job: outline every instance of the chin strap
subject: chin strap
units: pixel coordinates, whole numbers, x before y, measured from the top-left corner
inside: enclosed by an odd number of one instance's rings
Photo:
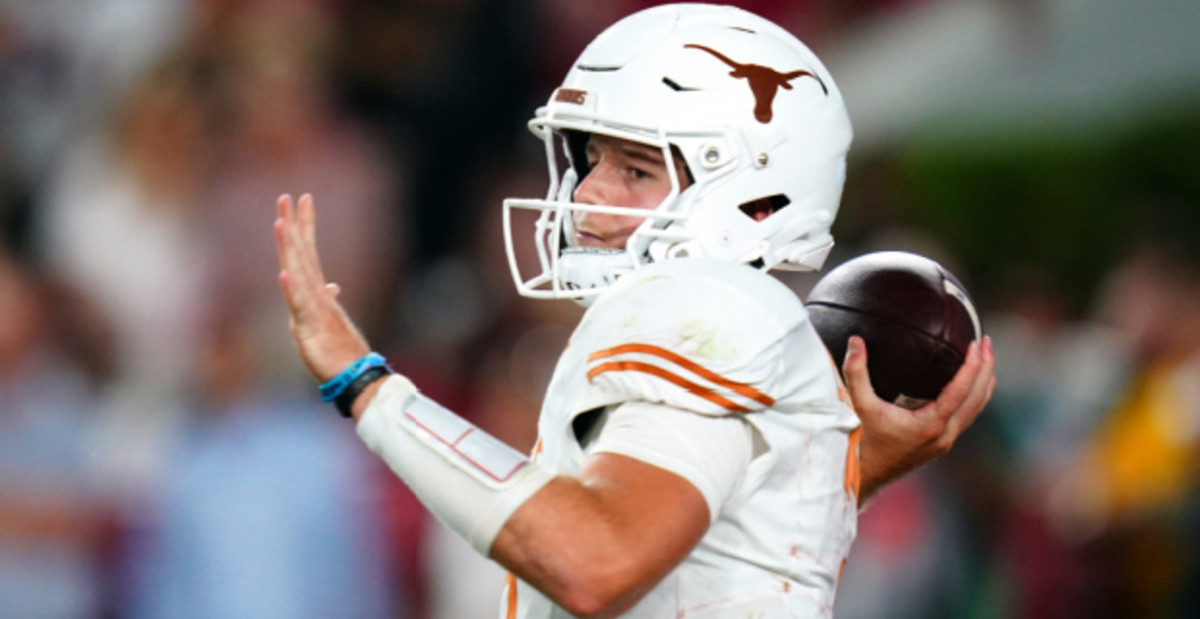
[[[621,249],[592,248],[587,247],[568,247],[562,249],[558,261],[558,278],[561,285],[568,290],[588,291],[599,288],[606,288],[614,283],[622,276],[633,270],[634,266],[627,252]]]

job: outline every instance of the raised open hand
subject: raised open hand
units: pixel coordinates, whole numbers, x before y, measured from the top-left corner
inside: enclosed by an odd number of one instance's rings
[[[862,423],[863,431],[860,447],[860,464],[862,473],[861,502],[887,483],[911,471],[926,462],[948,452],[956,440],[974,421],[991,398],[996,382],[993,351],[990,336],[972,343],[962,366],[937,399],[914,411],[899,407],[879,398],[873,390],[867,368],[867,349],[861,337],[853,336],[849,339],[843,371],[851,398]]]
[[[315,236],[316,216],[312,196],[305,193],[294,206],[292,196],[285,194],[278,199],[274,230],[280,264],[279,282],[290,314],[289,327],[298,350],[306,366],[318,381],[327,381],[370,351],[369,346],[336,299],[339,290],[336,284],[327,283],[321,267]]]

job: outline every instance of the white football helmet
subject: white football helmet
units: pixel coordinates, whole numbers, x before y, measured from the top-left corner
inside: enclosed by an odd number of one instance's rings
[[[678,257],[700,256],[752,264],[763,269],[819,270],[834,243],[829,229],[838,211],[852,130],[840,92],[819,59],[793,35],[766,19],[734,7],[699,4],[672,4],[646,9],[614,23],[587,46],[560,86],[529,123],[530,130],[544,141],[551,182],[546,199],[508,199],[503,203],[506,247],[514,279],[522,296],[585,299],[598,294],[621,275],[650,262]],[[574,191],[589,169],[578,135],[603,134],[661,148],[673,189],[660,205],[652,210],[574,202]],[[572,213],[579,211],[645,217],[621,251],[571,246]],[[540,210],[534,233],[541,273],[525,278],[516,260],[512,210]],[[767,200],[774,211],[760,222],[744,207]],[[689,183],[684,190],[673,163],[677,155],[684,157]]]

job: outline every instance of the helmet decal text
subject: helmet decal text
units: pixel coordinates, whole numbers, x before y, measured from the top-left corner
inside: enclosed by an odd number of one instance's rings
[[[586,91],[576,89],[564,88],[559,88],[555,91],[554,98],[555,101],[582,105],[586,102]]]
[[[719,52],[703,45],[685,43],[684,48],[693,48],[708,52],[732,68],[730,76],[739,79],[746,79],[755,100],[754,117],[761,123],[766,124],[770,122],[773,116],[772,105],[779,88],[792,90],[791,81],[803,76],[812,77],[820,84],[824,93],[828,96],[828,90],[823,81],[816,75],[808,71],[800,70],[783,73],[771,68],[760,65],[738,63]]]

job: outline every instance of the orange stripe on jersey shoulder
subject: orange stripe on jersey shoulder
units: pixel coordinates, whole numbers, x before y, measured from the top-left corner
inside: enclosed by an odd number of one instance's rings
[[[732,412],[750,412],[748,409],[714,392],[708,388],[694,383],[660,367],[647,363],[631,361],[611,361],[600,364],[587,373],[589,380],[602,373],[610,371],[638,371],[656,376],[683,388],[692,394],[707,400]]]
[[[767,407],[771,407],[776,403],[774,399],[751,386],[728,379],[670,350],[657,346],[645,344],[631,343],[593,352],[589,357],[588,361],[593,361],[627,353],[638,353],[656,356],[666,359],[706,379],[762,404]],[[589,371],[589,378],[593,375]]]

